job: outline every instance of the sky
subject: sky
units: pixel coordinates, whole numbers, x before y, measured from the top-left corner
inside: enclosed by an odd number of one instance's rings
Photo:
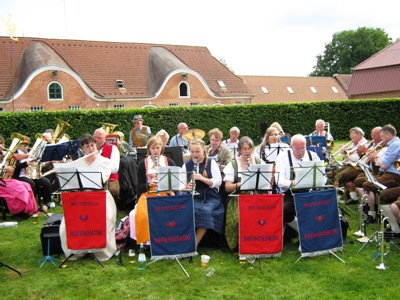
[[[206,47],[216,59],[224,59],[228,66],[238,75],[293,76],[306,76],[311,73],[317,62],[316,56],[324,52],[326,43],[331,42],[333,34],[346,30],[356,30],[360,27],[382,28],[394,41],[400,37],[400,23],[398,19],[398,0],[388,0],[380,2],[369,0],[337,0],[333,1],[317,0],[282,0],[278,1],[256,0],[241,1],[237,0],[204,0],[200,1],[186,0],[113,0],[0,0],[0,36],[9,36],[10,26],[15,25],[12,37],[33,37],[100,41],[146,43],[198,46]]]

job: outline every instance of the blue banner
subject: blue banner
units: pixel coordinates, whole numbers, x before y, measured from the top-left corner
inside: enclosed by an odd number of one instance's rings
[[[316,191],[305,193],[298,193],[294,194],[295,205],[298,222],[300,243],[300,249],[303,256],[313,256],[342,250],[343,242],[340,223],[335,189]]]
[[[159,196],[147,198],[147,203],[150,234],[151,250],[151,259],[173,259],[183,257],[191,256],[195,255],[196,247],[195,235],[194,214],[193,201],[191,193],[186,195],[170,196]]]

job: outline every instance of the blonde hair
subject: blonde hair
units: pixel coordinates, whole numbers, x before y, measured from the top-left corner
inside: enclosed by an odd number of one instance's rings
[[[213,128],[215,129],[211,129],[209,132],[209,136],[211,139],[212,134],[213,135],[221,141],[223,138],[223,134],[221,130],[217,128]]]
[[[162,129],[156,133],[156,136],[166,136],[167,140],[168,143],[170,137],[166,130]]]
[[[264,140],[260,146],[262,148],[266,146],[267,145],[269,145],[269,140],[268,142],[269,137],[274,131],[278,131],[278,135],[279,134],[279,130],[275,127],[270,126],[272,127],[267,128],[265,132]],[[282,142],[280,140],[280,136],[278,139],[278,143]]]
[[[160,137],[156,135],[156,136],[151,137],[147,142],[147,146],[146,144],[147,150],[147,154],[148,156],[151,155],[150,149],[152,145],[156,144],[160,144],[162,149],[161,150],[160,154],[161,156],[164,152],[164,148],[163,143]]]
[[[207,178],[208,178],[207,172],[206,171],[208,164],[208,154],[206,150],[206,146],[205,142],[201,139],[197,138],[194,138],[193,140],[189,142],[189,150],[192,145],[196,145],[200,146],[203,150],[204,155],[205,165],[202,175]]]

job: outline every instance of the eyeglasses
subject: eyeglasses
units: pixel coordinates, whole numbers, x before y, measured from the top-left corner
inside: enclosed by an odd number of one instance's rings
[[[29,145],[25,144],[20,144],[21,147],[27,147]]]
[[[297,151],[301,151],[306,149],[306,147],[298,148],[294,148],[296,147],[292,148]]]

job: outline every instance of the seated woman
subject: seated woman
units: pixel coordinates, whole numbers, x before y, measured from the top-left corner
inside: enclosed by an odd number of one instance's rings
[[[214,159],[208,158],[205,144],[203,140],[196,138],[189,143],[189,150],[191,154],[191,159],[184,164],[182,168],[182,172],[187,174],[188,189],[193,189],[197,192],[194,198],[195,223],[196,231],[196,248],[209,228],[219,234],[223,234],[224,214],[224,208],[218,192],[218,189],[222,181],[221,174],[218,165]]]
[[[98,172],[101,172],[104,185],[107,182],[111,174],[111,163],[110,159],[104,157],[99,154],[96,147],[96,140],[91,134],[86,134],[81,137],[80,145],[85,154],[85,156],[75,161],[70,162],[69,165],[75,167]],[[106,247],[101,249],[96,249],[95,256],[101,261],[109,260],[116,252],[115,228],[117,211],[114,199],[109,191],[106,189],[106,229],[107,233],[106,238]],[[60,227],[60,236],[62,249],[66,257],[69,257],[73,250],[68,249],[65,223],[65,219],[63,217]],[[86,254],[77,254],[72,256],[70,260],[74,260]]]
[[[129,214],[130,222],[130,235],[132,239],[136,240],[137,243],[147,243],[150,239],[147,209],[147,197],[152,197],[158,195],[157,189],[158,185],[158,168],[164,166],[176,166],[173,160],[163,155],[164,150],[163,143],[159,136],[152,136],[147,143],[147,155],[145,159],[140,162],[137,170],[138,178],[138,189],[137,194],[141,195],[136,206]],[[159,194],[165,196],[167,194],[164,192]]]
[[[253,164],[266,164],[261,160],[253,155],[254,143],[252,139],[244,135],[239,142],[238,149],[240,157],[236,160],[232,160],[224,169],[224,174],[225,188],[228,193],[231,193],[235,191],[240,191],[241,181],[241,172],[246,171],[249,166]],[[237,251],[239,240],[239,226],[238,222],[239,218],[238,213],[238,196],[229,196],[226,214],[225,236],[229,247],[232,251]]]
[[[32,214],[38,211],[36,202],[31,186],[27,183],[12,178],[10,179],[0,179],[0,197],[4,198],[6,202],[9,212],[14,215],[15,219],[20,219],[22,220],[28,218]],[[13,166],[8,165],[8,162],[4,162],[4,166],[1,172],[2,178],[7,177],[11,177],[15,170]],[[5,146],[5,142],[4,138],[0,135],[0,162],[3,162],[4,155],[3,150]],[[9,174],[9,176],[2,176],[5,174]]]
[[[274,163],[276,158],[279,153],[285,149],[289,149],[290,147],[287,143],[282,143],[280,139],[280,135],[278,129],[274,127],[270,127],[266,129],[265,135],[261,144],[256,148],[255,153],[255,157],[262,159],[266,163]]]
[[[163,146],[164,148],[168,146],[169,139],[170,137],[168,133],[163,129],[162,129],[156,133],[156,136],[159,136],[163,143]]]

